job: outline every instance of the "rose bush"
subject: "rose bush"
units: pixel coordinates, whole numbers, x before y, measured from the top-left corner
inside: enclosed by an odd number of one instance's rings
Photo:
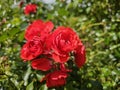
[[[66,85],[54,88],[50,90],[104,90],[120,90],[119,79],[120,74],[119,71],[120,63],[119,65],[120,52],[119,46],[120,36],[119,18],[120,11],[119,9],[120,3],[116,0],[63,0],[0,0],[0,11],[1,9],[0,16],[0,89],[3,90],[49,90],[46,86],[45,83],[46,81],[40,83],[39,80],[41,80],[46,74],[51,73],[57,70],[64,71],[73,71],[71,72],[67,72],[68,75],[66,81]],[[45,40],[41,42],[44,48],[41,54],[33,59],[25,62],[23,62],[19,56],[21,47],[30,40],[24,39],[25,30],[27,30],[26,27],[29,27],[34,21],[42,19],[44,23],[50,20],[53,21],[55,26],[50,33],[54,32],[57,27],[61,26],[70,27],[75,30],[80,37],[80,39],[84,44],[86,49],[87,57],[87,63],[79,68],[75,66],[80,62],[76,62],[77,56],[79,58],[82,53],[82,46],[80,46],[73,51],[69,53],[67,61],[63,63],[57,62],[53,59],[53,55],[59,58],[64,61],[63,55],[59,56],[52,52],[54,50],[46,47],[46,44],[43,44],[43,42],[47,42]],[[37,4],[37,11],[28,15],[24,13],[25,6],[30,3]],[[46,70],[47,65],[39,64],[43,61],[46,63],[42,58],[45,58],[50,63],[51,69]],[[32,67],[32,63],[34,60],[34,67]],[[50,1],[52,2],[49,4]]]

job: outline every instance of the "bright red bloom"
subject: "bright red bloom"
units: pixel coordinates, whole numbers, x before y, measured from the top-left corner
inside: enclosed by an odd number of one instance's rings
[[[26,30],[25,34],[25,38],[26,40],[30,40],[35,36],[40,36],[43,41],[44,41],[44,40],[52,30],[54,26],[52,22],[51,21],[45,22],[44,22],[41,20],[36,20],[31,24],[30,24]]]
[[[34,59],[35,58],[41,54],[42,54],[43,48],[40,37],[36,36],[34,36],[34,38],[26,43],[27,44],[24,44],[21,50],[21,58],[25,60],[25,61]]]
[[[76,64],[79,68],[84,65],[85,61],[86,61],[85,48],[82,44],[80,45],[76,48],[74,56],[75,56],[75,62]]]
[[[35,4],[27,4],[25,7],[24,12],[27,16],[28,15],[31,13],[36,13],[37,7],[37,5]]]
[[[48,88],[53,87],[57,87],[62,86],[66,84],[66,79],[68,76],[69,75],[65,72],[58,70],[59,71],[55,71],[48,74],[44,77],[42,81],[45,80],[46,80],[47,87],[50,87]]]
[[[55,54],[54,53],[53,57],[56,62],[60,62],[61,63],[66,62],[69,58],[68,54],[72,51],[77,48],[79,42],[79,38],[75,32],[70,28],[64,27],[58,27],[52,34],[49,38],[49,39],[47,43],[48,47],[50,47],[53,51]]]
[[[40,59],[36,59],[32,61],[31,65],[33,69],[45,71],[50,70],[52,67],[51,63],[52,65],[51,61],[45,58],[38,58]]]

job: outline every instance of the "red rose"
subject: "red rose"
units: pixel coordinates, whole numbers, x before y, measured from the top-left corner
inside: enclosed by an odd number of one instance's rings
[[[41,42],[40,37],[36,36],[35,35],[33,39],[29,41],[25,44],[24,45],[21,50],[21,57],[23,60],[24,58],[26,62],[26,60],[31,60],[35,58],[41,54],[43,50],[43,47]]]
[[[59,70],[57,71],[55,71],[46,75],[44,79],[43,77],[43,80],[41,81],[46,80],[47,86],[47,87],[51,88],[49,87],[57,87],[62,86],[66,84],[66,79],[68,75],[67,73]]]
[[[84,65],[85,61],[86,61],[85,48],[82,44],[80,45],[76,48],[74,56],[75,56],[75,62],[76,64],[79,68]]]
[[[49,22],[44,22],[41,20],[35,20],[31,25],[30,24],[26,30],[25,34],[25,38],[26,40],[30,40],[35,36],[40,36],[41,38],[41,40],[42,38],[44,42],[44,40],[52,30],[54,26],[52,22],[48,21]]]
[[[49,38],[49,40],[47,42],[49,47],[51,47],[54,53],[53,54],[53,58],[54,58],[56,62],[62,62],[60,63],[66,62],[69,58],[69,54],[68,56],[69,52],[70,52],[74,50],[76,48],[77,48],[79,41],[79,39],[77,35],[71,28],[63,27],[58,27],[52,34]],[[63,58],[65,59],[62,59]]]
[[[35,5],[37,4],[27,4],[25,7],[24,12],[27,16],[28,15],[31,13],[36,13],[37,6]]]
[[[40,59],[36,59],[32,61],[31,65],[33,69],[45,71],[50,70],[52,67],[51,63],[52,65],[51,61],[45,58],[38,58]]]

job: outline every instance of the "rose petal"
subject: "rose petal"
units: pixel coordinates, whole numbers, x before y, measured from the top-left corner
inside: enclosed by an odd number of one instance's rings
[[[54,60],[55,61],[61,63],[67,62],[69,59],[69,55],[67,54],[63,55],[65,56],[61,55],[61,56],[54,53],[53,52],[52,57]]]

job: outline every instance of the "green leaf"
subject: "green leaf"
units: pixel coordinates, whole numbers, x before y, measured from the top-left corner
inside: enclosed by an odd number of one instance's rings
[[[92,89],[95,90],[103,90],[103,88],[100,82],[92,80],[90,81],[92,85]]]
[[[6,33],[5,33],[1,35],[0,38],[0,42],[5,41],[8,37]]]
[[[13,28],[13,29],[8,32],[10,33],[8,33],[11,38],[13,36],[20,31],[18,28]]]
[[[27,71],[24,76],[24,85],[26,86],[28,83],[29,76],[31,73],[31,68],[29,64],[28,67]]]
[[[9,79],[11,80],[11,81],[14,85],[14,87],[15,85],[17,89],[20,90],[19,87],[20,89],[19,85],[20,81],[18,84],[18,81],[14,78]]]
[[[26,88],[26,90],[34,90],[33,82],[34,84],[33,80]]]
[[[0,75],[0,81],[2,81],[6,80],[7,76],[5,75]]]
[[[42,85],[39,89],[40,90],[48,90],[47,86],[46,85]]]
[[[18,37],[18,40],[21,41],[24,39],[24,34],[25,32],[24,31],[20,33]]]
[[[59,15],[61,16],[65,15],[64,16],[68,15],[68,11],[63,8],[61,9],[59,9],[58,12]]]

